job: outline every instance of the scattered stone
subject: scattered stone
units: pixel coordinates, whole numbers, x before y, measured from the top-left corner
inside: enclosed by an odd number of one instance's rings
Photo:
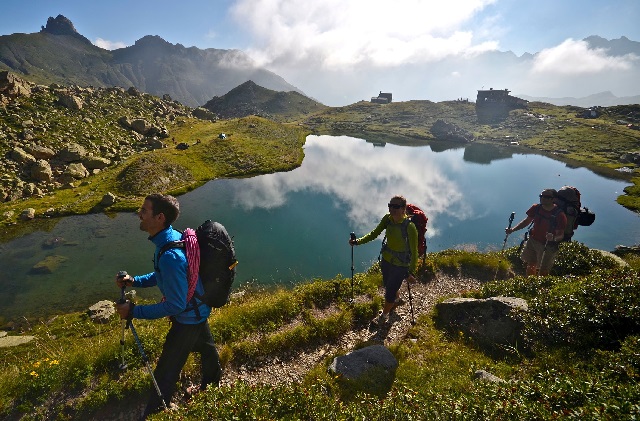
[[[103,196],[103,197],[100,203],[101,206],[106,207],[113,206],[111,205],[115,204],[117,198],[116,197],[113,193],[109,192]]]
[[[34,163],[31,167],[30,174],[31,178],[37,181],[50,182],[52,179],[52,170],[49,162],[43,159],[40,159]]]
[[[106,300],[102,300],[91,306],[87,311],[87,313],[92,322],[96,323],[101,324],[107,323],[113,316],[115,314],[115,310],[113,302]]]
[[[60,246],[64,244],[65,244],[65,242],[64,238],[60,237],[54,237],[44,240],[41,247],[44,249],[52,249]]]
[[[78,111],[82,109],[83,105],[83,101],[79,98],[73,95],[65,93],[60,93],[58,97],[58,102],[63,106],[69,109],[74,111]]]
[[[474,374],[474,376],[476,379],[488,382],[497,383],[503,383],[506,381],[484,370],[476,370]]]
[[[81,161],[87,154],[84,147],[76,143],[70,143],[69,145],[60,151],[58,153],[56,157],[63,162],[66,163]]]
[[[45,258],[45,259],[35,264],[32,268],[30,272],[33,274],[51,274],[56,271],[60,264],[64,263],[68,258],[64,256],[58,255],[52,255]]]
[[[22,344],[29,343],[36,338],[33,336],[26,335],[22,336],[8,336],[0,337],[0,348],[4,348],[17,346]]]
[[[19,215],[20,220],[26,221],[29,220],[33,220],[35,217],[35,209],[31,208],[27,208],[21,212],[20,217]]]

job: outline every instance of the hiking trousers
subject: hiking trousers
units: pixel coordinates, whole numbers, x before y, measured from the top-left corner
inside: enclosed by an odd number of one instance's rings
[[[382,259],[380,263],[385,291],[385,301],[389,303],[395,302],[397,294],[402,284],[403,280],[407,278],[409,274],[409,267],[397,266],[392,264],[383,259]]]
[[[166,337],[160,358],[154,371],[154,375],[165,401],[168,406],[175,391],[175,386],[179,378],[180,373],[190,353],[195,351],[201,354],[201,382],[200,389],[204,390],[209,384],[219,385],[222,373],[218,353],[206,319],[202,324],[184,324],[174,321]],[[164,409],[162,403],[154,387],[144,413],[143,420],[149,415]]]

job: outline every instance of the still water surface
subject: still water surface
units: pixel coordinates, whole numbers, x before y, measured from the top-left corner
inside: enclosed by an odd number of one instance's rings
[[[514,224],[518,222],[543,188],[576,185],[583,193],[583,203],[597,213],[596,222],[590,227],[580,227],[573,238],[591,247],[611,250],[618,244],[633,245],[640,239],[640,220],[638,215],[618,205],[615,201],[627,183],[601,177],[583,168],[572,168],[544,156],[516,154],[490,146],[472,145],[465,148],[445,149],[440,145],[417,147],[387,145],[379,147],[360,139],[345,137],[309,136],[305,146],[305,158],[301,167],[292,171],[244,179],[216,180],[180,197],[182,213],[175,225],[178,229],[198,226],[205,218],[220,221],[234,237],[239,261],[237,282],[279,283],[292,284],[306,279],[332,277],[336,275],[351,276],[351,251],[347,241],[351,231],[360,236],[373,229],[385,213],[389,197],[401,193],[428,214],[428,251],[459,247],[474,247],[480,250],[501,249],[509,214],[516,211]],[[101,299],[117,300],[119,293],[112,280],[118,269],[141,275],[151,270],[153,248],[133,213],[109,217],[102,214],[63,218],[50,232],[37,232],[0,246],[0,267],[3,273],[0,279],[0,317],[6,318],[45,316],[61,311],[80,310]],[[355,271],[363,271],[378,257],[380,240],[355,248]],[[49,256],[65,257],[53,274],[34,274],[32,267]],[[506,246],[520,244],[523,231],[511,235]],[[139,297],[158,297],[156,288],[138,291]]]

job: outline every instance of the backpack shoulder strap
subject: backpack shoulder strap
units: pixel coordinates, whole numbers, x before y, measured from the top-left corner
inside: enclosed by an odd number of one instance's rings
[[[159,265],[160,258],[164,255],[167,250],[174,248],[180,248],[184,249],[185,247],[185,242],[182,240],[178,240],[176,241],[172,241],[165,244],[161,247],[159,251],[156,259],[154,259],[154,267],[155,271],[160,272]]]

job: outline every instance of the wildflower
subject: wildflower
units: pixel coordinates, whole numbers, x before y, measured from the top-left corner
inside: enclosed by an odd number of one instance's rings
[[[29,374],[33,377],[36,378],[40,375],[37,372],[33,371]]]
[[[59,361],[57,360],[51,360],[49,363],[50,366],[57,365],[59,364]]]
[[[41,363],[40,361],[36,361],[33,365],[36,369],[37,368],[39,367]]]

